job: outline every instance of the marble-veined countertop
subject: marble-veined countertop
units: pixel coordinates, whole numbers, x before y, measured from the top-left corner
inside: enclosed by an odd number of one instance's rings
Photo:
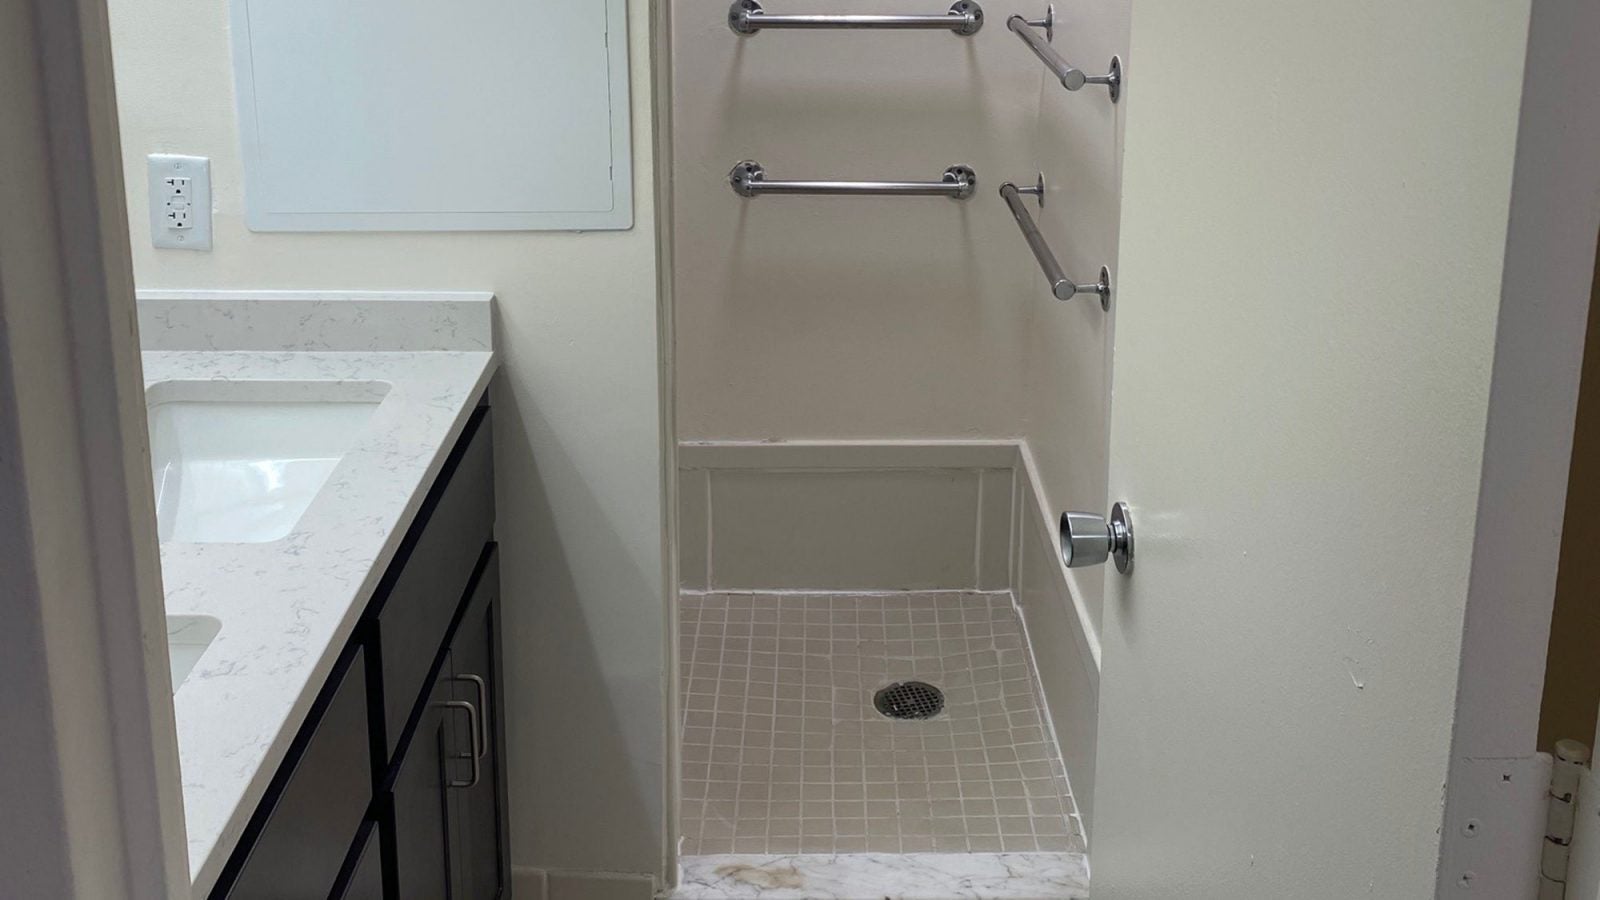
[[[221,630],[174,695],[191,875],[196,897],[209,892],[263,794],[495,369],[489,330],[490,295],[255,294],[193,294],[187,292],[140,294],[144,378],[149,396],[180,396],[199,382],[268,382],[275,397],[315,400],[320,392],[378,389],[383,399],[287,537],[267,543],[162,543],[161,556],[167,615],[206,615],[221,620]]]

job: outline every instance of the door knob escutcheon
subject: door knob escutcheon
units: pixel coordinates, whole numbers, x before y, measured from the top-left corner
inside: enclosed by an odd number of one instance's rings
[[[1063,564],[1071,569],[1100,565],[1111,559],[1120,573],[1129,575],[1133,566],[1134,538],[1130,511],[1126,503],[1118,502],[1113,507],[1109,521],[1097,514],[1071,511],[1063,512],[1060,519],[1060,550]]]

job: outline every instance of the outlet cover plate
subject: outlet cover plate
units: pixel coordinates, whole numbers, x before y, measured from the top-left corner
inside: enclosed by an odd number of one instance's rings
[[[203,157],[162,154],[153,154],[148,157],[148,178],[151,234],[154,247],[161,248],[204,251],[212,250],[212,211],[210,159]],[[174,227],[171,216],[173,204],[182,207],[179,219],[186,219],[186,227]],[[175,188],[169,179],[187,179],[186,196]]]

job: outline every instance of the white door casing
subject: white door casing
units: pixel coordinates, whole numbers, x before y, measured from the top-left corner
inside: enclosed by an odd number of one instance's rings
[[[0,5],[0,177],[0,611],[0,712],[6,752],[0,761],[0,893],[8,897],[79,897],[100,900],[157,900],[190,896],[176,735],[173,717],[132,279],[104,0],[30,0]]]
[[[1132,504],[1137,556],[1131,577],[1107,568],[1093,854],[1096,899],[1424,897],[1435,894],[1462,653],[1491,407],[1528,398],[1500,392],[1500,373],[1530,347],[1497,347],[1512,200],[1530,0],[1186,3],[1138,0],[1130,48],[1112,401],[1110,500]],[[1570,339],[1547,351],[1548,413],[1530,423],[1558,450],[1569,437],[1577,370]],[[1548,298],[1564,311],[1539,327],[1557,329],[1587,302],[1577,290]],[[1565,468],[1538,474],[1538,497],[1565,485]]]

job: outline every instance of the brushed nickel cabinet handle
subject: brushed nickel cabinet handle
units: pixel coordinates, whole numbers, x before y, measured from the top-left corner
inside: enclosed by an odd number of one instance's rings
[[[442,706],[453,709],[463,709],[467,712],[472,739],[472,749],[470,753],[453,757],[454,758],[467,758],[471,765],[471,779],[465,782],[452,779],[447,782],[448,788],[473,788],[479,783],[481,775],[481,718],[477,707],[469,701],[450,700],[442,702]]]

